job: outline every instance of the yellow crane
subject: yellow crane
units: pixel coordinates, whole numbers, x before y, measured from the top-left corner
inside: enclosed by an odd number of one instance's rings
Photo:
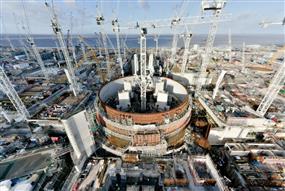
[[[85,51],[85,56],[82,57],[77,63],[76,68],[79,68],[85,62],[89,60],[91,60],[95,62],[97,64],[101,64],[102,60],[99,60],[101,59],[97,57],[97,52],[95,48],[91,46],[85,41],[83,36],[79,35],[79,38],[80,42],[84,43],[84,44],[87,48],[86,53]],[[102,82],[106,82],[107,80],[107,72],[106,68],[104,68],[100,66],[99,68],[98,66],[97,72],[100,76]]]
[[[83,54],[83,56],[78,62],[76,66],[76,68],[79,68],[85,61],[85,56],[87,60],[97,61],[95,62],[98,63],[99,63],[99,59],[97,57],[97,53],[95,49],[96,48],[94,48],[87,43],[81,35],[79,35],[79,38],[80,42],[84,43],[85,46],[87,46],[87,50],[85,54],[87,55],[84,56]]]
[[[278,49],[277,52],[275,52],[271,58],[268,63],[269,65],[273,65],[277,59],[278,57],[282,56],[283,53],[284,55],[285,49],[285,44],[284,46]]]

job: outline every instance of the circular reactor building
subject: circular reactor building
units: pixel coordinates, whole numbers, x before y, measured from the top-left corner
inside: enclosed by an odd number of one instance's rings
[[[180,149],[184,142],[185,130],[190,120],[192,103],[191,98],[188,94],[184,86],[177,82],[171,79],[163,77],[153,77],[148,80],[146,99],[146,109],[141,111],[140,86],[140,80],[138,76],[130,76],[118,79],[108,83],[102,87],[99,93],[98,100],[96,103],[97,111],[96,119],[98,124],[103,128],[106,138],[102,145],[104,149],[121,156],[125,153],[135,153],[152,156],[156,155],[159,156],[171,153]]]

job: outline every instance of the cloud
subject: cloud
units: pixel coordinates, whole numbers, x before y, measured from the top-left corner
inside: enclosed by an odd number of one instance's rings
[[[47,32],[49,32],[49,28],[50,24],[46,24],[50,22],[49,17],[50,19],[49,14],[43,3],[39,3],[35,1],[28,1],[30,2],[25,2],[25,8],[27,16],[29,21],[31,32],[34,33],[32,32],[38,33],[42,27]],[[14,1],[8,2],[8,1],[3,4],[2,3],[1,17],[3,18],[1,22],[5,22],[6,29],[7,33],[18,33],[17,27],[15,21],[15,17],[17,18],[17,22],[20,23],[26,23],[24,15],[24,10],[21,1]],[[19,31],[22,32],[24,31]]]
[[[47,8],[45,7],[44,2],[34,1],[25,1],[25,7],[30,26],[31,33],[38,34],[53,34],[51,24],[50,18],[51,14]],[[14,16],[15,15],[18,23],[26,23],[24,20],[24,14],[23,7],[21,1],[12,1],[10,2],[6,2],[2,4],[1,11],[1,18],[0,22],[4,22],[5,26],[5,32],[15,34],[13,33],[22,33],[25,31],[18,31]],[[72,6],[75,1],[76,0],[66,0],[63,2],[55,2],[55,10],[59,18],[59,22],[62,27],[63,32],[66,32],[69,27],[70,29],[70,19],[71,21],[70,12],[74,12],[73,25],[74,30],[81,30],[78,26],[79,21],[81,17],[78,14],[77,8]],[[5,33],[2,29],[0,32]],[[67,2],[71,6],[67,6]]]

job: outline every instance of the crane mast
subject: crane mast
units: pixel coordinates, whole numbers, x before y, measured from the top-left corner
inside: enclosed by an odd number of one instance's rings
[[[212,99],[214,100],[217,94],[221,83],[226,73],[226,71],[224,70],[222,70],[221,74],[220,74],[216,83],[215,88],[213,92]]]
[[[5,22],[1,21],[1,30],[2,28],[1,33],[3,29],[3,33],[6,34],[5,37],[9,44],[12,51],[15,51],[15,48],[11,41],[9,37],[9,35],[7,35],[6,29]]]
[[[189,49],[192,36],[192,34],[186,34],[185,37],[185,46],[183,55],[183,59],[181,69],[181,73],[185,73],[186,69],[186,67],[189,55]]]
[[[104,46],[105,58],[107,66],[107,74],[109,79],[111,76],[111,70],[109,54],[108,49],[106,33],[105,33],[103,25],[104,24],[104,20],[105,20],[103,16],[102,14],[101,16],[99,9],[98,12],[99,14],[96,18],[97,25],[100,26],[101,30],[101,34],[103,46]]]
[[[117,50],[118,54],[118,58],[121,70],[121,75],[124,76],[123,64],[121,52],[120,47],[120,40],[119,33],[120,31],[119,26],[118,19],[114,19],[112,22],[113,28],[114,33],[115,31],[116,36]]]
[[[28,49],[22,38],[22,35],[19,34],[18,37],[19,37],[19,41],[21,45],[22,46],[27,59],[28,60],[30,60],[30,56],[28,50]],[[15,21],[17,30],[20,31],[20,29],[19,25],[20,25],[18,21],[17,20],[15,13],[13,13],[14,21]]]
[[[158,54],[158,39],[159,39],[158,35],[154,35],[154,39],[153,39],[155,43],[155,53],[154,53],[157,58]]]
[[[46,79],[49,80],[50,78],[50,77],[47,71],[43,61],[39,52],[32,37],[29,34],[27,40],[31,47],[36,59],[38,64],[39,64],[43,74]]]
[[[141,30],[140,41],[140,76],[141,80],[140,83],[140,87],[141,109],[142,111],[146,110],[146,94],[147,90],[146,67],[146,56],[147,58],[146,51],[146,38],[147,30],[146,28],[142,28]]]
[[[79,37],[79,40],[82,53],[84,62],[88,61],[87,60],[87,57],[85,47],[85,45],[83,41],[82,37]]]
[[[96,39],[95,37],[96,45],[97,49],[98,48],[99,53],[99,57],[102,57],[101,46],[101,44],[100,35],[95,32],[95,35]]]
[[[241,61],[242,65],[242,72],[244,72],[246,67],[245,59],[245,55],[246,47],[245,42],[243,42],[242,53],[242,57]]]
[[[67,50],[69,54],[72,54],[72,57],[75,63],[76,66],[77,64],[77,60],[76,56],[75,49],[72,42],[71,30],[68,30],[67,33],[66,42],[67,46]]]
[[[206,71],[208,66],[210,62],[210,55],[212,51],[215,38],[218,26],[218,21],[221,15],[221,11],[222,9],[225,5],[225,1],[223,0],[216,0],[211,3],[210,3],[206,0],[207,1],[202,1],[202,11],[213,10],[214,12],[214,16],[213,21],[210,26],[210,27],[206,44],[205,51],[204,55],[202,55],[202,63],[200,69],[200,73],[198,76],[198,78],[196,86],[196,90],[199,91],[201,90],[203,84],[202,80],[204,79],[206,75]]]
[[[21,114],[25,120],[30,117],[30,115],[24,104],[18,95],[12,84],[9,79],[5,73],[4,69],[1,66],[0,71],[0,86],[1,90],[5,93],[15,108],[19,114]]]
[[[279,92],[282,88],[284,84],[285,80],[285,63],[283,60],[283,63],[278,70],[270,84],[266,93],[259,106],[256,111],[260,116],[264,116],[267,111],[274,100],[277,96]]]
[[[107,66],[107,74],[110,79],[111,74],[110,59],[108,49],[106,34],[103,32],[102,34],[101,32],[102,42],[104,47],[105,57],[106,62]],[[102,28],[102,32],[103,30],[104,32],[103,27],[100,27]]]
[[[23,41],[20,39],[20,41],[19,39],[20,43],[23,47],[24,52],[26,56],[27,60],[30,60],[30,56],[28,52],[27,48]]]
[[[27,41],[31,47],[32,50],[35,56],[36,60],[40,67],[44,76],[48,81],[49,79],[49,75],[42,59],[38,49],[34,41],[34,40],[31,35],[30,30],[29,21],[27,15],[25,6],[23,0],[22,3],[24,13],[24,17],[26,22],[26,27],[28,28],[25,28],[25,26],[22,27],[25,32],[27,37]]]
[[[67,38],[68,40],[67,44],[70,46],[72,52],[72,56],[76,66],[78,64],[77,62],[77,58],[74,45],[73,44],[72,29],[73,31],[73,15],[71,11],[70,20],[70,30],[68,30],[68,37],[70,38]]]
[[[0,106],[0,114],[2,114],[5,119],[6,119],[10,124],[11,120],[5,110]]]
[[[178,37],[176,30],[176,28],[174,28],[173,31],[173,37],[172,44],[171,53],[170,62],[171,66],[174,66],[175,64],[175,59],[177,47]],[[170,65],[168,63],[166,66],[166,73],[168,74],[170,69]]]
[[[282,88],[284,84],[285,80],[285,61],[283,58],[283,62],[279,69],[278,69],[271,82],[266,93],[261,102],[259,106],[256,111],[258,115],[263,116],[264,116],[267,111],[277,96],[279,92]],[[282,46],[284,47],[280,50],[283,52],[284,59],[285,57],[285,46]],[[284,26],[285,26],[285,18],[284,18],[281,24]],[[274,60],[274,59],[271,59],[272,63]],[[274,58],[274,56],[272,57]]]
[[[176,28],[179,23],[181,23],[181,18],[184,14],[188,5],[189,1],[183,1],[182,3],[179,11],[176,18],[172,19],[171,24],[172,29],[173,27],[173,35],[172,44],[171,53],[170,62],[172,68],[176,63],[175,64],[176,58],[177,47],[178,39],[177,28]],[[168,64],[166,66],[166,74],[168,74],[171,69],[168,62]]]
[[[67,50],[66,47],[65,43],[63,39],[63,36],[60,25],[59,24],[57,16],[54,10],[51,8],[52,17],[51,21],[53,30],[58,40],[59,44],[60,47],[63,53],[65,61],[66,61],[67,69],[66,74],[68,71],[68,73],[67,77],[74,95],[75,96],[77,96],[80,91],[80,88],[78,82],[77,82],[73,66]],[[49,7],[49,6],[46,2],[46,6]]]
[[[123,52],[123,57],[125,61],[126,59],[126,47],[124,45]]]
[[[8,36],[7,34],[6,37],[6,38],[10,46],[12,51],[15,51],[15,48],[13,44],[12,43],[12,42]]]
[[[63,56],[62,55],[61,50],[56,40],[55,39],[55,43],[58,54],[59,58],[59,60],[63,60]]]
[[[229,63],[231,63],[232,59],[232,40],[231,35],[232,37],[231,32],[231,30],[229,29],[228,39],[229,49]]]

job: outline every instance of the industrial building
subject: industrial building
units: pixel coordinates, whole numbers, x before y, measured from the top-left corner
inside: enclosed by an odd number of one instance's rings
[[[239,189],[250,190],[280,190],[284,189],[284,165],[285,153],[283,148],[278,145],[274,143],[226,143],[225,146],[224,158],[227,163],[226,169],[228,176],[232,181],[234,186]]]
[[[206,190],[225,191],[229,190],[217,171],[209,155],[203,156],[197,156],[182,156],[171,158],[156,159],[148,161],[140,161],[135,163],[123,161],[118,158],[111,158],[107,160],[94,158],[88,163],[83,178],[78,178],[76,182],[73,185],[72,189],[78,190],[95,189],[111,190],[119,188],[125,190],[168,190],[172,189],[187,190]]]
[[[115,80],[107,84],[101,88],[97,105],[97,122],[103,127],[107,137],[108,143],[115,147],[116,152],[121,152],[121,155],[126,152],[140,152],[146,155],[163,155],[168,153],[172,150],[182,145],[184,140],[185,130],[190,120],[191,110],[191,97],[189,97],[186,89],[178,83],[168,78],[152,78],[151,84],[148,88],[147,93],[146,110],[141,110],[140,106],[139,97],[140,93],[138,84],[136,84],[136,75]]]

